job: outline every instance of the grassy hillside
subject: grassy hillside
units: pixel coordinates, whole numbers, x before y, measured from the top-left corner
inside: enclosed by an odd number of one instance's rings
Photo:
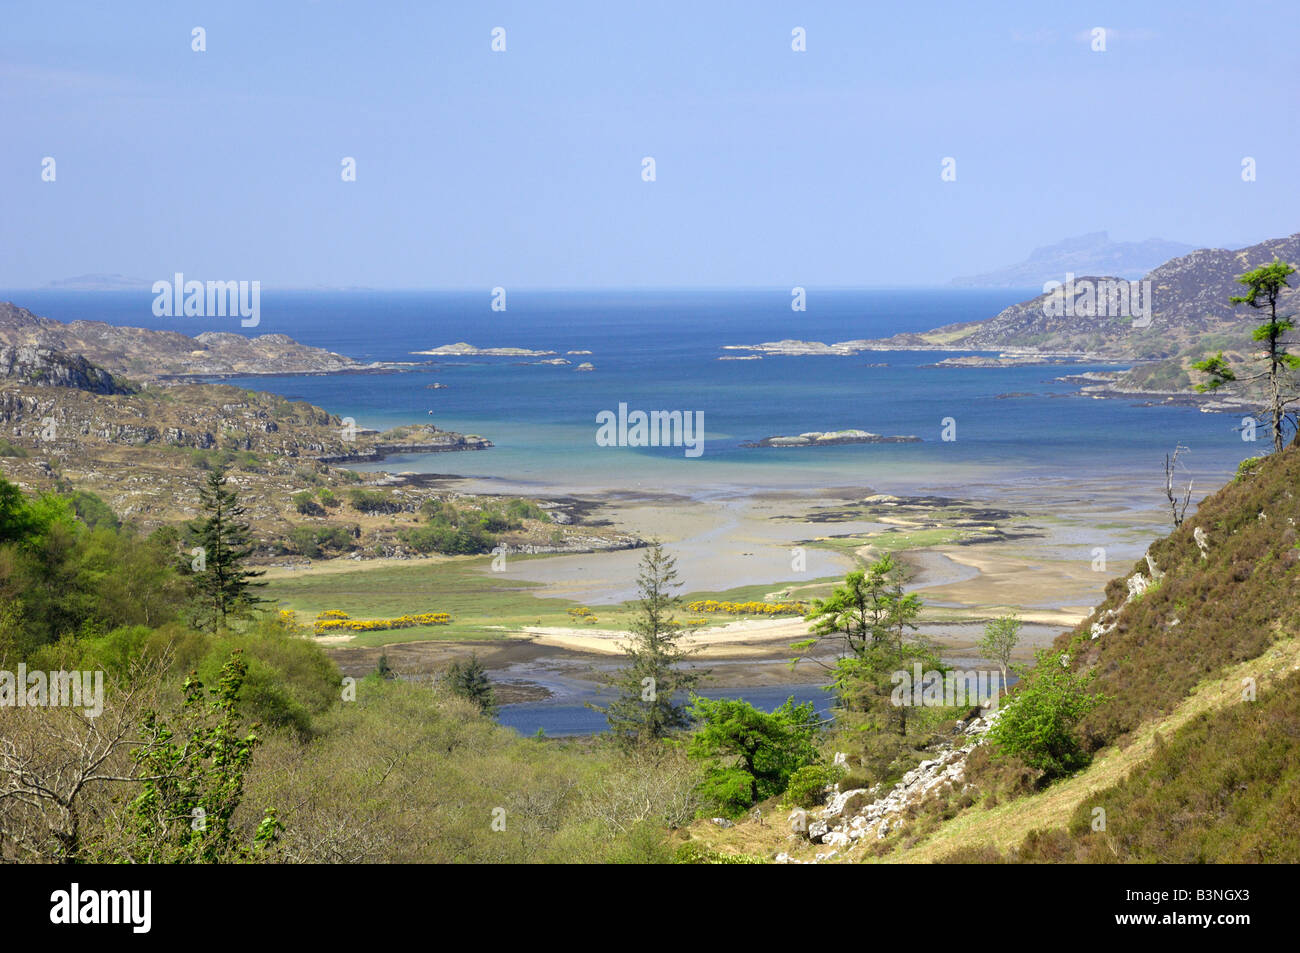
[[[998,823],[994,808],[961,821],[964,845],[947,833],[930,846],[933,854],[943,843],[955,848],[949,859],[1186,862],[1284,861],[1300,858],[1297,815],[1300,804],[1300,721],[1300,602],[1295,591],[1300,580],[1300,449],[1291,448],[1278,455],[1244,464],[1236,480],[1206,500],[1182,527],[1149,549],[1157,576],[1146,592],[1130,595],[1129,579],[1152,580],[1152,568],[1144,558],[1127,577],[1111,581],[1105,602],[1076,629],[1057,638],[1055,649],[1068,653],[1071,669],[1096,672],[1094,685],[1107,699],[1079,724],[1084,746],[1098,755],[1092,766],[1072,779],[1003,803],[1002,811],[1019,820],[994,841],[974,837],[987,822]],[[983,750],[972,759],[970,780],[985,789],[985,805],[1005,794],[1009,773]],[[1092,830],[1097,807],[1106,811],[1106,830]]]
[[[1145,557],[1108,586],[1105,601],[1079,626],[1058,636],[1053,647],[1075,674],[1094,674],[1089,690],[1105,698],[1075,729],[1090,762],[1082,771],[1053,782],[1014,756],[999,756],[988,742],[973,748],[957,783],[936,788],[909,804],[884,837],[868,836],[850,855],[793,835],[783,822],[745,820],[723,831],[702,820],[685,834],[702,849],[770,858],[783,851],[797,860],[827,859],[896,862],[1282,862],[1300,860],[1300,546],[1300,447],[1244,463],[1235,480],[1205,500],[1181,528],[1153,544]],[[936,756],[937,744],[952,744],[951,726],[933,729],[926,750],[906,752],[878,771],[856,754],[864,739],[842,724],[828,740],[828,749],[849,752],[850,763],[867,765],[866,775],[845,778],[840,790],[880,785],[867,801],[886,795],[902,769]],[[775,802],[763,806],[769,818],[788,809]],[[1104,811],[1105,829],[1093,828]]]

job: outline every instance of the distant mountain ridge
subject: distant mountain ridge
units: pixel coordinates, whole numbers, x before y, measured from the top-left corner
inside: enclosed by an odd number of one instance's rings
[[[1155,238],[1134,242],[1111,241],[1107,231],[1101,231],[1063,240],[1055,244],[1034,249],[1025,261],[981,274],[954,278],[949,284],[960,287],[1040,287],[1050,280],[1063,281],[1067,272],[1079,275],[1107,275],[1125,278],[1138,278],[1167,260],[1192,252],[1196,246]]]

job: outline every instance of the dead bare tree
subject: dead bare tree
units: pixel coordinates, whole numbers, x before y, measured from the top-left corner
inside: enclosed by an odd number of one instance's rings
[[[169,659],[165,658],[135,663],[124,684],[96,718],[75,707],[37,707],[9,708],[0,713],[0,861],[72,863],[84,860],[86,823],[102,832],[122,806],[128,789],[140,780],[133,772],[130,753],[141,744],[138,727],[144,710],[156,706]]]
[[[1177,445],[1172,455],[1167,454],[1165,460],[1165,482],[1166,494],[1171,507],[1171,515],[1175,530],[1182,525],[1189,507],[1192,490],[1192,479],[1188,479],[1186,489],[1181,498],[1176,494],[1174,487],[1179,456],[1184,452],[1191,453],[1188,447]]]

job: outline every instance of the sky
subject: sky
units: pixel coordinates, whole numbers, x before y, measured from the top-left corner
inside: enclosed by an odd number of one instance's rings
[[[240,2],[0,3],[0,218],[0,287],[28,288],[84,273],[114,273],[145,279],[257,280],[270,287],[456,288],[861,287],[932,285],[1023,260],[1033,248],[1087,232],[1232,247],[1300,231],[1300,74],[1294,55],[1294,4],[1274,2],[969,3],[549,2]],[[355,159],[356,181],[343,181],[344,158]],[[1244,158],[1255,160],[1255,181],[1242,181]],[[796,27],[806,35],[806,51],[791,49]],[[495,28],[504,29],[505,51],[492,50]],[[1105,29],[1105,51],[1093,50],[1095,28]],[[955,159],[955,180],[943,180],[944,159]],[[194,51],[194,28],[202,27],[206,50]],[[645,180],[644,158],[654,158],[654,181]]]

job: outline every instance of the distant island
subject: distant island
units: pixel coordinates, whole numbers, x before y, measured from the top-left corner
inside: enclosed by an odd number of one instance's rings
[[[44,287],[53,290],[86,291],[108,291],[131,290],[147,291],[152,287],[153,281],[113,273],[115,274],[86,274],[48,282]]]
[[[1063,240],[1055,244],[1034,249],[1025,261],[981,274],[954,278],[949,284],[958,287],[1041,287],[1046,281],[1061,280],[1067,271],[1077,274],[1110,275],[1130,279],[1139,277],[1168,260],[1192,252],[1196,246],[1155,238],[1134,242],[1113,242],[1105,230]]]

